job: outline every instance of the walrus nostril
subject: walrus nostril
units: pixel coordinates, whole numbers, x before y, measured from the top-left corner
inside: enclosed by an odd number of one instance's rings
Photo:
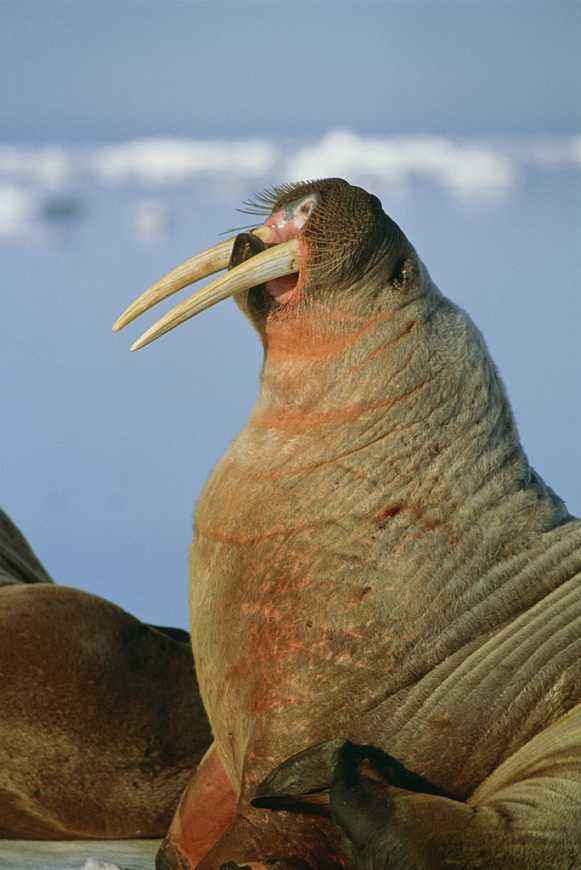
[[[228,268],[230,270],[265,250],[267,246],[262,240],[253,233],[243,232],[236,236],[234,242]],[[271,304],[264,284],[259,284],[248,291],[247,303],[242,305],[250,312],[260,317],[264,317],[268,311]]]
[[[244,232],[237,235],[234,240],[232,251],[228,265],[228,269],[234,268],[259,253],[265,250],[267,246],[262,240],[252,233]]]

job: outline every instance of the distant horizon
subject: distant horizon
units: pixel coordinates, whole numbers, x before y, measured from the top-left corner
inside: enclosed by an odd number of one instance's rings
[[[233,204],[270,184],[319,177],[342,177],[391,199],[428,186],[460,201],[486,202],[503,199],[552,174],[566,172],[577,182],[581,171],[581,136],[458,137],[431,134],[411,135],[366,135],[347,129],[329,129],[320,137],[277,136],[231,137],[138,137],[107,142],[59,143],[0,143],[0,241],[22,239],[41,241],[49,224],[73,225],[77,219],[86,220],[99,190],[111,197],[114,189],[126,188],[148,199],[134,203],[131,221],[138,238],[150,240],[168,235],[181,190],[184,195],[201,185],[213,185],[214,199],[226,199]]]
[[[410,125],[406,127],[394,125],[390,126],[354,124],[346,121],[329,124],[314,124],[301,126],[300,131],[292,133],[282,125],[272,125],[262,128],[250,125],[217,125],[211,126],[195,125],[137,127],[133,126],[122,129],[115,126],[82,133],[59,130],[53,133],[44,130],[28,133],[22,131],[12,132],[5,125],[0,132],[0,144],[37,145],[63,144],[67,145],[106,144],[138,139],[173,138],[228,139],[274,137],[284,140],[292,140],[323,136],[330,130],[348,128],[363,136],[443,136],[449,138],[482,139],[503,139],[562,138],[581,135],[581,124],[571,124],[567,126],[534,128],[481,126],[470,125],[453,128],[446,124],[430,126]],[[294,130],[300,122],[293,121]]]

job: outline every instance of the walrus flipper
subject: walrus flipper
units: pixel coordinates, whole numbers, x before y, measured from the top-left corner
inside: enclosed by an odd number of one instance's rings
[[[344,783],[347,788],[353,786],[359,781],[359,765],[366,763],[372,767],[374,780],[416,792],[439,795],[449,797],[447,793],[421,776],[407,769],[401,762],[374,746],[361,746],[340,738],[317,744],[292,756],[280,765],[259,785],[251,802],[254,807],[318,815],[331,816],[329,797],[332,784]],[[328,812],[322,812],[325,802],[328,806]]]
[[[300,752],[283,762],[258,786],[255,797],[251,802],[254,807],[331,818],[341,829],[348,839],[344,852],[357,854],[390,822],[390,795],[393,786],[412,792],[447,797],[446,793],[423,777],[409,770],[399,761],[376,747],[355,744],[347,740],[338,739],[321,743]]]
[[[487,870],[515,867],[537,869],[581,867],[581,705],[529,742],[490,775],[467,802],[456,801],[428,781],[415,774],[378,748],[353,744],[348,741],[330,741],[305,750],[283,763],[258,787],[253,806],[316,816],[322,814],[312,801],[325,790],[325,779],[333,782],[327,790],[330,814],[345,836],[345,852],[356,870],[399,870],[448,867]]]
[[[382,786],[375,777],[369,778],[357,770],[353,755],[344,754],[337,766],[331,793],[332,817],[347,837],[353,866],[361,870],[456,867],[472,870],[503,870],[510,867],[534,870],[581,867],[581,708],[580,704],[555,724],[539,734],[501,765],[465,803],[438,795],[418,794],[393,786]]]

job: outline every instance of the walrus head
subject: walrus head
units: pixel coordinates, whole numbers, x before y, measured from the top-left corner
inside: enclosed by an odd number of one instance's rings
[[[343,180],[334,178],[286,185],[269,189],[247,204],[249,213],[266,215],[262,225],[225,241],[193,257],[171,271],[134,301],[114,324],[113,331],[119,330],[163,299],[198,280],[228,267],[230,271],[173,308],[134,343],[131,350],[140,349],[188,319],[232,295],[265,341],[268,324],[316,309],[319,322],[325,321],[325,313],[337,309],[355,309],[361,314],[368,313],[377,303],[376,295],[389,285],[403,288],[415,271],[416,260],[412,247],[401,230],[384,212],[379,198]],[[368,280],[375,271],[382,277],[378,282]]]

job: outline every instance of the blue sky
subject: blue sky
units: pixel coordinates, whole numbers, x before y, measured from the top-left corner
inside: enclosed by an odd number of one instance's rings
[[[0,3],[0,94],[2,137],[16,139],[111,139],[162,132],[180,134],[318,133],[331,126],[352,126],[364,132],[520,133],[571,133],[581,126],[581,103],[578,86],[578,55],[581,42],[581,5],[575,0],[485,0],[390,0],[265,2],[246,0],[200,2],[105,0],[99,2],[6,0]]]

